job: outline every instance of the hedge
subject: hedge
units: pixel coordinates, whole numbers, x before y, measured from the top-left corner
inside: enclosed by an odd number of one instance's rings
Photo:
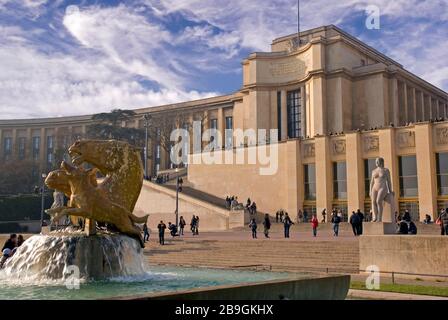
[[[41,216],[41,195],[18,195],[16,196],[0,196],[0,221],[12,221],[35,220],[40,220]],[[45,209],[50,208],[53,202],[52,194],[48,193],[50,194],[45,194]],[[49,219],[48,215],[44,214],[44,219]]]

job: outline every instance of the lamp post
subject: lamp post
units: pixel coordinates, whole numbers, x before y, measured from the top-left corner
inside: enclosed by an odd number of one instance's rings
[[[175,210],[176,218],[176,225],[178,228],[179,222],[179,192],[181,192],[182,183],[179,176],[177,176],[176,181],[176,212]],[[179,172],[179,170],[177,167],[175,170],[176,174],[180,173]]]
[[[44,199],[45,193],[45,179],[47,176],[47,174],[46,173],[42,173],[41,176],[42,180],[41,195],[41,229],[43,226],[44,215],[45,197]]]
[[[144,164],[145,176],[144,174],[145,179],[148,179],[148,137],[148,131],[150,118],[151,118],[149,114],[145,114],[147,115],[144,115],[144,120],[145,134],[145,138],[144,157]]]

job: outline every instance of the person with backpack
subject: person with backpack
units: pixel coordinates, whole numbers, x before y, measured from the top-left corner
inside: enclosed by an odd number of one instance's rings
[[[317,237],[317,230],[319,223],[318,219],[316,214],[314,214],[312,219],[311,221],[313,233],[314,238],[315,237]]]
[[[265,238],[269,238],[269,231],[271,227],[271,224],[269,214],[266,214],[263,222],[264,228],[264,232]]]
[[[358,230],[357,231],[358,236],[362,235],[363,233],[363,224],[365,220],[365,216],[364,215],[359,208],[356,213],[359,218]]]
[[[332,217],[331,221],[333,225],[334,236],[337,237],[338,237],[339,233],[339,225],[341,221],[341,217],[338,214],[334,213]]]
[[[252,238],[255,239],[257,238],[257,224],[255,219],[252,219],[249,225],[249,227],[252,231]]]
[[[284,234],[285,238],[290,238],[290,226],[294,224],[290,218],[288,213],[285,213],[283,218],[284,230]]]

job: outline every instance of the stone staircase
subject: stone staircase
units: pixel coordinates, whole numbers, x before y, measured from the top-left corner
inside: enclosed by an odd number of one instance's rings
[[[153,243],[145,250],[145,254],[148,258],[150,264],[186,266],[195,266],[231,268],[254,268],[258,267],[274,271],[282,271],[310,273],[357,273],[359,269],[359,250],[358,241],[279,241],[266,240],[250,241],[219,241],[194,239],[196,240],[170,240],[173,244],[161,247]]]

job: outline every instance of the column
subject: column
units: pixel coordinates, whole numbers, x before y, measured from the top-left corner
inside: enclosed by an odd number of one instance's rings
[[[302,85],[301,90],[301,135],[304,138],[306,138],[307,134],[307,123],[306,118],[307,120],[306,107],[306,87]]]
[[[409,121],[409,117],[410,115],[408,113],[408,101],[407,86],[406,82],[403,81],[403,94],[404,110],[400,111],[405,113],[405,122],[408,123]]]
[[[414,123],[417,121],[417,111],[416,90],[415,88],[412,88],[413,104],[413,119],[412,119]]]
[[[392,85],[391,90],[392,100],[391,107],[393,111],[393,116],[391,119],[395,126],[398,126],[400,122],[399,119],[399,104],[398,99],[399,95],[398,90],[398,82],[396,78],[392,78]]]
[[[287,155],[286,159],[287,163],[287,206],[286,210],[290,213],[292,220],[294,216],[295,218],[299,208],[303,207],[303,182],[302,163],[300,155],[300,144],[298,140],[287,141],[286,149]]]
[[[418,184],[419,204],[420,220],[423,221],[426,214],[432,215],[433,221],[437,218],[437,192],[436,169],[436,163],[433,149],[432,126],[426,123],[424,124],[419,124],[415,126],[416,151],[417,165]]]
[[[395,194],[393,207],[388,210],[398,211],[398,201],[400,193],[399,184],[398,159],[397,160],[395,141],[395,129],[383,129],[379,131],[379,153],[380,157],[384,158],[385,162],[385,167],[390,171],[392,183],[392,190]],[[386,206],[383,215],[383,222],[391,222],[393,221],[388,221],[394,212],[391,213],[387,212],[389,206]]]
[[[221,146],[222,148],[225,144],[225,125],[224,110],[225,109],[221,108],[219,109],[218,110],[218,122],[217,127],[218,125],[218,130],[220,131],[221,135],[219,143]]]
[[[365,197],[364,178],[364,166],[362,157],[361,138],[359,133],[351,133],[346,135],[346,150],[347,176],[348,208],[348,212],[356,211],[359,209],[363,210]]]
[[[316,210],[319,217],[321,213],[324,209],[327,209],[327,217],[331,213],[332,207],[333,196],[332,173],[332,165],[330,156],[329,143],[329,139],[326,137],[316,137],[315,140],[316,178]]]
[[[281,93],[281,140],[283,141],[287,139],[288,135],[287,115],[287,92],[284,90],[282,90]]]

